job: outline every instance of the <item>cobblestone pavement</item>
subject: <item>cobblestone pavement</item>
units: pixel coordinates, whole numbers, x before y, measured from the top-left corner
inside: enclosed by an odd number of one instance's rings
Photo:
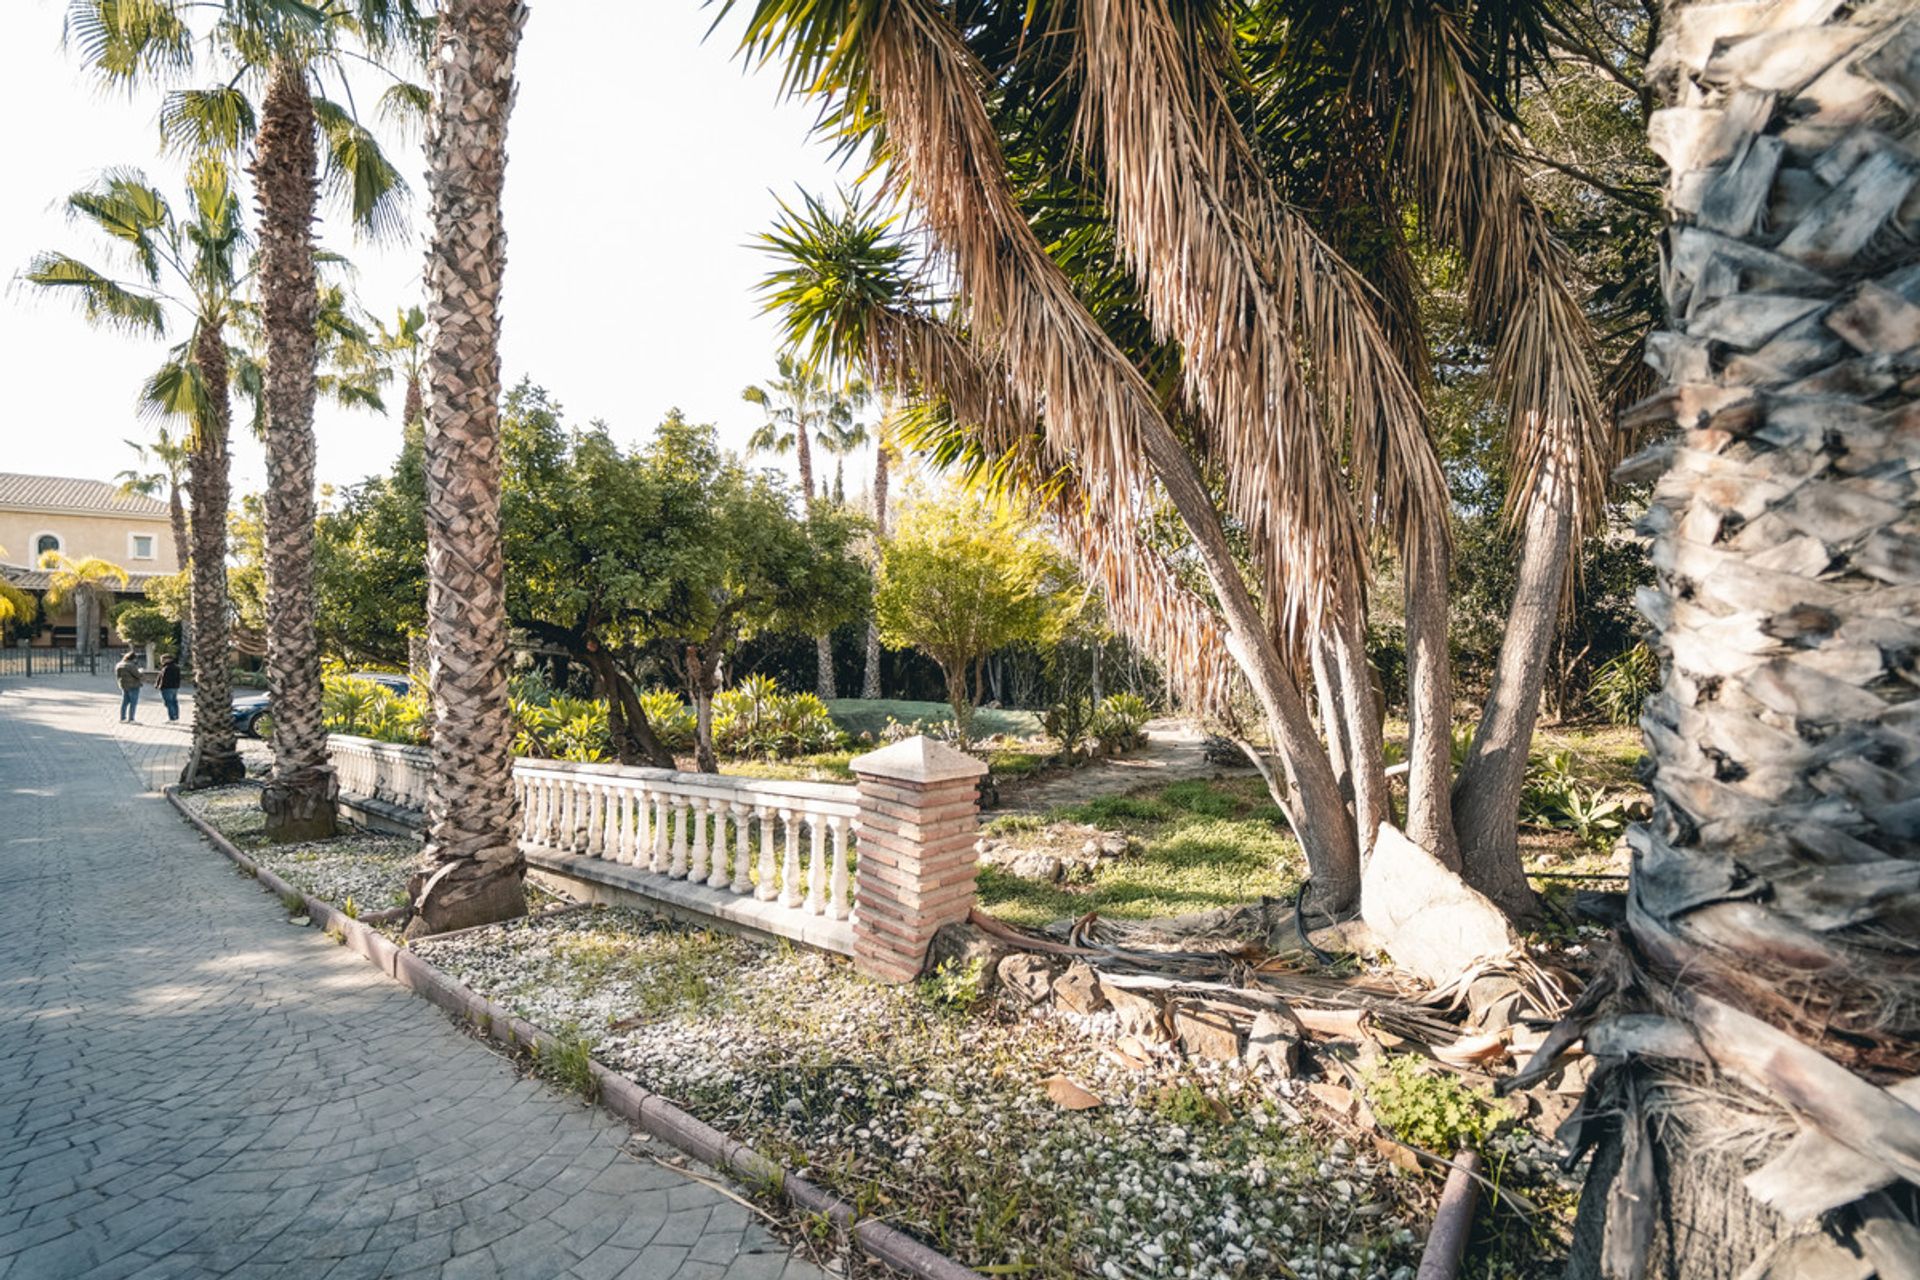
[[[789,1255],[738,1202],[667,1167],[626,1153],[627,1128],[538,1081],[518,1079],[508,1063],[316,930],[291,927],[277,902],[239,875],[140,783],[178,770],[187,735],[144,704],[140,726],[118,725],[116,693],[107,676],[0,680],[0,1280],[122,1280],[127,1277],[527,1277],[810,1280],[821,1273]]]

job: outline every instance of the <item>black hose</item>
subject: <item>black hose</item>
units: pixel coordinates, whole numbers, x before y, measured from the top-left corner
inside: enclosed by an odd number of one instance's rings
[[[1304,878],[1293,903],[1297,936],[1303,947],[1321,963],[1330,965],[1336,962],[1336,957],[1313,943],[1308,935],[1304,921],[1307,897],[1312,883],[1312,875]]]

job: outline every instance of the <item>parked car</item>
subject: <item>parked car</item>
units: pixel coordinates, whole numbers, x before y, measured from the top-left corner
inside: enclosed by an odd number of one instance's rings
[[[272,712],[269,695],[263,691],[234,697],[232,707],[234,728],[237,734],[263,739],[270,738],[272,730]],[[361,671],[348,673],[349,678],[364,680],[377,684],[398,695],[406,695],[411,687],[406,676],[388,672]]]

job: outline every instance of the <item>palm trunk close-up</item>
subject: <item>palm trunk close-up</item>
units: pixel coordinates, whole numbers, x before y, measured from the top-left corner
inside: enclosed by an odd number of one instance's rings
[[[229,477],[230,392],[224,331],[209,323],[196,334],[192,353],[208,393],[205,411],[195,423],[189,465],[189,485],[195,518],[191,519],[190,599],[194,692],[192,707],[192,745],[180,781],[187,789],[239,781],[246,773],[237,749],[232,710],[227,576]]]
[[[1920,19],[1910,6],[1776,3],[1669,5],[1654,66],[1653,146],[1669,166],[1665,291],[1669,327],[1649,346],[1664,389],[1635,415],[1677,426],[1634,464],[1660,476],[1646,520],[1659,584],[1641,595],[1665,681],[1641,718],[1652,763],[1653,817],[1631,833],[1636,859],[1622,944],[1611,980],[1589,996],[1588,1047],[1601,1061],[1581,1136],[1597,1146],[1576,1235],[1573,1277],[1909,1276],[1920,1253],[1909,1183],[1920,1182],[1920,841],[1920,752],[1913,731],[1917,593],[1914,352],[1920,341],[1915,165],[1902,143],[1920,98]]]
[[[315,443],[313,427],[318,296],[312,240],[318,182],[314,115],[305,72],[285,59],[274,66],[263,111],[254,173],[260,210],[259,291],[267,354],[265,397],[267,409],[265,519],[268,667],[272,708],[274,767],[261,798],[270,838],[286,843],[328,838],[334,833],[336,780],[327,755],[313,572],[315,524]]]
[[[524,861],[517,841],[517,802],[511,775],[514,731],[507,686],[509,652],[500,523],[501,485],[499,307],[506,246],[501,214],[506,134],[514,92],[514,60],[527,8],[517,0],[454,0],[441,9],[433,61],[434,99],[426,138],[433,232],[426,273],[430,335],[425,445],[433,773],[427,812],[426,870],[410,886],[414,913],[407,935],[420,936],[525,914]]]

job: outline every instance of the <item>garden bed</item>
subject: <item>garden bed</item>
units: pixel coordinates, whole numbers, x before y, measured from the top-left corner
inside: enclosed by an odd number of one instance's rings
[[[180,793],[180,800],[249,856],[297,888],[354,916],[407,905],[407,878],[419,867],[420,843],[414,838],[361,831],[343,826],[339,835],[329,840],[276,845],[267,839],[258,785],[243,783]]]
[[[1252,1068],[1162,1056],[1134,1065],[1104,1048],[1114,1016],[1043,1012],[1020,1017],[979,995],[979,973],[950,972],[915,987],[877,987],[823,955],[690,930],[638,910],[598,909],[414,943],[422,958],[532,1022],[577,1037],[599,1060],[972,1267],[1030,1275],[1402,1277],[1410,1274],[1433,1186],[1318,1127]]]

